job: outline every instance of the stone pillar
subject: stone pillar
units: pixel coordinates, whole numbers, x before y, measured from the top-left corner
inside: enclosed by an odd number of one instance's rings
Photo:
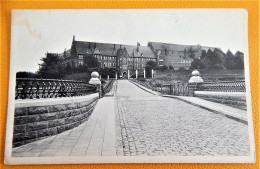
[[[128,69],[127,71],[127,79],[131,78],[130,77],[130,73]]]
[[[146,78],[146,73],[144,68],[143,72],[144,74],[144,78]]]
[[[92,72],[91,74],[91,78],[89,82],[89,84],[91,84],[97,86],[97,87],[99,94],[99,98],[103,97],[102,96],[102,94],[101,85],[102,85],[100,79],[97,77],[99,77],[99,73],[97,72]],[[101,76],[100,77],[101,79]]]
[[[109,80],[109,75],[107,75],[107,80]]]
[[[116,81],[118,77],[117,78],[117,73],[116,71],[115,77]]]
[[[195,69],[192,73],[192,77],[190,78],[188,82],[189,84],[189,96],[194,96],[194,92],[197,90],[198,84],[199,84],[204,82],[202,78],[200,77],[200,73],[196,70]]]
[[[136,70],[136,80],[138,77],[138,70]]]
[[[154,72],[152,68],[151,73],[151,77],[153,80],[154,76]]]
[[[100,81],[102,77],[101,76],[100,74],[99,77]]]

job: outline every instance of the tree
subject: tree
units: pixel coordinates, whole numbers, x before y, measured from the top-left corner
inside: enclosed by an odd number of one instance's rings
[[[111,78],[114,78],[116,73],[117,72],[119,71],[115,68],[102,68],[104,69],[100,69],[99,72],[102,77],[107,77],[108,74]]]
[[[204,59],[205,58],[207,54],[206,50],[202,50],[201,54],[200,59]]]
[[[96,68],[100,67],[100,64],[96,58],[92,55],[86,55],[84,58],[84,63],[87,68]]]
[[[23,71],[18,72],[16,74],[16,78],[36,78],[37,76],[35,73]]]
[[[47,57],[41,58],[41,62],[42,61],[44,62],[40,64],[40,68],[38,72],[38,75],[42,78],[60,78],[64,76],[64,72],[65,70],[63,64],[62,66],[62,61],[63,61],[58,54],[52,53],[47,53],[46,56]]]
[[[210,49],[208,50],[205,58],[202,59],[202,63],[206,66],[207,69],[222,69],[224,68],[224,64],[225,56],[223,52],[219,49],[216,49],[216,47],[212,53],[212,50]]]
[[[152,69],[156,69],[157,67],[157,66],[156,62],[155,62],[151,60],[149,61],[147,61],[145,68],[146,72],[146,76],[149,77],[151,77],[151,71]]]
[[[195,58],[195,52],[196,52],[192,47],[191,45],[189,49],[188,47],[188,54],[189,52],[188,56],[193,59]],[[186,52],[186,51],[185,50],[185,52]]]
[[[163,71],[168,69],[168,66],[164,65],[159,67],[158,68],[158,69]]]
[[[204,69],[205,67],[200,58],[195,58],[192,62],[190,68],[191,69]]]
[[[73,72],[73,71],[72,67],[70,63],[67,63],[66,68],[65,69],[68,74],[74,73]]]
[[[226,68],[229,69],[234,69],[235,67],[235,57],[231,51],[229,49],[226,54]]]
[[[205,57],[201,59],[201,60],[203,64],[204,66],[205,64],[206,69],[208,64],[208,63],[210,59],[211,58],[212,58],[213,53],[211,49],[207,49],[209,50],[207,51],[205,56],[203,56]]]
[[[234,60],[235,64],[234,65],[236,66],[233,66],[237,69],[244,69],[244,53],[239,51],[238,50],[235,54],[235,59]]]

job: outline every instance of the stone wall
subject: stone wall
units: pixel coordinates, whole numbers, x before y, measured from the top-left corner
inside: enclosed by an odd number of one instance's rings
[[[46,99],[30,100],[26,100],[16,101],[16,105],[14,116],[14,126],[13,143],[13,147],[16,147],[25,144],[48,137],[76,127],[87,120],[89,116],[92,112],[97,101],[99,97],[97,93],[86,96],[84,96],[65,98],[56,98]]]

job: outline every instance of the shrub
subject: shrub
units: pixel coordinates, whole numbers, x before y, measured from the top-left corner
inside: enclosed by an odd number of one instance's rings
[[[204,69],[205,67],[201,60],[202,59],[196,58],[192,61],[190,68],[191,69]]]
[[[181,67],[177,70],[187,70],[183,67]]]
[[[142,77],[143,78],[138,78],[138,80],[142,82],[146,82],[146,79]]]
[[[160,67],[159,66],[159,70],[167,70],[169,68],[165,65],[164,65]]]
[[[161,84],[159,83],[155,83],[156,88],[157,87],[161,87]]]
[[[174,67],[170,65],[169,68],[169,69],[173,69],[174,71]]]

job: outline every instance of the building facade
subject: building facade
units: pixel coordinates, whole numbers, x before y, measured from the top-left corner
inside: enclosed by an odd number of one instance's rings
[[[171,66],[175,69],[181,69],[179,68],[189,69],[194,58],[200,58],[201,54],[203,50],[207,51],[209,49],[214,50],[214,48],[212,47],[207,47],[199,45],[184,45],[174,44],[155,42],[148,42],[148,45],[151,49],[158,57],[158,58],[157,62],[158,66]]]
[[[188,69],[190,66],[194,58],[200,57],[202,50],[207,50],[209,49],[214,50],[214,48],[208,47],[204,47],[200,45],[184,45],[172,44],[156,42],[149,42],[147,46],[141,46],[139,42],[137,45],[112,44],[108,43],[104,43],[81,41],[76,41],[74,35],[73,37],[71,49],[63,51],[63,64],[70,64],[76,67],[84,64],[84,57],[92,56],[96,58],[99,63],[101,68],[117,68],[119,77],[125,77],[129,71],[130,76],[134,74],[137,70],[139,74],[143,74],[147,61],[151,60],[157,63],[158,66],[171,66],[175,69],[179,69],[181,68]]]

